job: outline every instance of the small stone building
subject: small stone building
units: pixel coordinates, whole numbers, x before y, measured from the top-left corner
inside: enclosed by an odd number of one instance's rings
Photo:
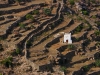
[[[72,44],[71,35],[71,33],[66,33],[64,34],[64,38],[63,42],[68,44]]]

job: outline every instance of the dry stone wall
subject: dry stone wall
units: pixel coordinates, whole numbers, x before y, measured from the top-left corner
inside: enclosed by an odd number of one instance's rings
[[[18,24],[24,20],[26,15],[25,15],[22,17],[17,19],[16,22],[13,23],[8,27],[3,35],[0,35],[0,37],[4,37],[5,38],[11,33],[14,28],[18,26]],[[33,11],[30,12],[26,14],[29,14]],[[37,9],[39,9],[38,7]]]
[[[46,25],[47,26],[49,22],[51,22],[57,18],[58,14],[55,15],[54,17],[53,17],[48,20],[42,23],[40,26],[38,26],[38,28],[29,33],[22,41],[20,41],[21,44],[24,44],[25,43],[25,41],[27,42],[26,40],[28,39],[29,40],[35,36],[37,36],[40,35],[42,32],[46,31],[47,28],[45,27],[44,29],[42,29],[44,25],[45,26]],[[60,6],[59,6],[57,10],[57,14]],[[38,30],[39,32],[37,32]],[[35,34],[33,34],[34,32]],[[24,48],[26,48],[25,46]],[[42,29],[42,30],[41,30]],[[40,30],[40,31],[39,30]],[[37,33],[36,32],[37,32]],[[29,38],[29,39],[28,38]]]
[[[58,29],[47,36],[42,39],[36,44],[33,46],[35,46],[41,43],[47,39],[45,38],[50,38],[48,37],[60,31],[61,30],[62,30],[69,25],[72,20],[70,20],[70,22],[65,26],[59,29]]]
[[[23,11],[30,9],[32,9],[36,6],[40,6],[41,8],[42,4],[32,4],[32,5],[24,7],[25,8],[20,8],[8,10],[0,10],[0,15],[9,14],[13,13],[17,13]]]

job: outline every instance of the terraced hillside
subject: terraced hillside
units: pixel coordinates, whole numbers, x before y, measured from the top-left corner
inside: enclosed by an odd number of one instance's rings
[[[2,7],[0,5],[0,58],[0,75],[99,75],[100,63],[100,44],[99,40],[100,36],[100,16],[98,12],[100,9],[99,4],[99,0],[97,5],[96,1],[93,5],[92,1],[88,2],[83,0],[81,2],[77,0],[67,0],[31,0],[33,1],[27,0],[15,1],[11,0],[13,1],[9,5],[9,1],[4,4],[4,2],[0,3]],[[71,33],[72,44],[68,44],[68,42],[64,43],[64,37],[65,33]],[[92,8],[94,9],[89,9]]]

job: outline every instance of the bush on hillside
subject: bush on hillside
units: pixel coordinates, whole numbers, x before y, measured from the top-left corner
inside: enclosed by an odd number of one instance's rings
[[[75,4],[74,0],[69,0],[69,2],[72,6],[73,5]]]
[[[47,8],[43,9],[45,15],[51,15],[51,10]]]
[[[4,66],[10,68],[8,67],[12,66],[12,57],[10,55],[9,57],[1,61],[0,63],[4,65]]]
[[[34,21],[34,17],[30,14],[28,14],[24,17],[26,17],[26,19],[32,19],[30,20]]]

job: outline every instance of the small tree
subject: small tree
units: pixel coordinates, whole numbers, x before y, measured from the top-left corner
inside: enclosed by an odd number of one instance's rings
[[[31,41],[27,41],[26,45],[28,49],[32,44],[32,42]]]
[[[96,22],[97,26],[100,26],[100,21],[98,21]]]
[[[76,47],[75,46],[71,44],[69,44],[68,47],[68,49],[72,49]]]
[[[47,8],[43,9],[45,15],[51,15],[51,10]]]
[[[39,14],[39,10],[34,10],[32,13],[32,14],[37,15]]]
[[[75,33],[80,32],[83,28],[83,26],[82,25],[78,26],[75,30]]]
[[[34,21],[34,17],[30,14],[27,14],[26,17],[26,19],[32,19],[30,20]]]
[[[65,70],[66,72],[66,67],[65,66],[61,66],[60,70],[64,72]]]
[[[86,65],[87,66],[83,66],[83,70],[86,72],[90,70],[90,67]]]
[[[89,12],[85,10],[82,10],[82,14],[85,15],[89,15]]]
[[[21,51],[18,47],[15,51],[16,54],[20,54],[21,52]]]
[[[69,2],[72,6],[73,5],[75,4],[74,0],[69,0]]]
[[[99,36],[100,35],[100,31],[98,30],[97,30],[93,33],[97,36]]]
[[[100,67],[100,59],[97,59],[94,63],[94,64],[96,67]]]
[[[10,55],[9,57],[1,61],[0,63],[7,67],[13,66],[12,65],[12,57]]]
[[[19,23],[19,25],[21,29],[25,29],[25,24],[21,23]]]

